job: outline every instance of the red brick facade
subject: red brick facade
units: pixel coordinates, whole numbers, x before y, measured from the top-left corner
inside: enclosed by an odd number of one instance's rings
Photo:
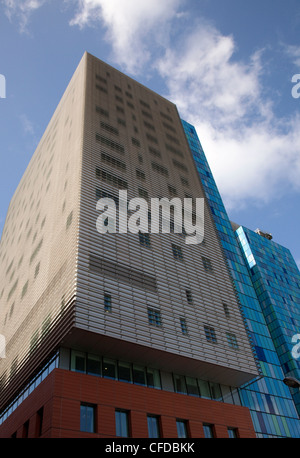
[[[55,369],[23,402],[7,419],[0,427],[0,438],[21,437],[69,438],[94,437],[103,437],[108,438],[115,437],[115,409],[123,409],[129,412],[130,420],[130,436],[137,438],[148,438],[147,419],[147,414],[153,414],[159,416],[161,428],[161,434],[163,438],[177,438],[176,419],[183,419],[187,421],[189,436],[195,438],[204,437],[203,423],[213,425],[215,437],[220,438],[228,437],[227,427],[237,428],[239,438],[254,438],[255,434],[250,415],[249,410],[243,407],[145,387],[59,369]],[[80,403],[88,403],[96,406],[96,426],[95,433],[80,432]]]

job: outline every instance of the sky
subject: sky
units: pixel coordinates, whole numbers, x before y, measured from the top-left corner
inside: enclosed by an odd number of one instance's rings
[[[9,202],[52,115],[84,52],[88,52],[120,70],[176,104],[181,117],[195,126],[215,179],[231,220],[253,230],[259,228],[272,234],[273,240],[289,248],[300,268],[299,225],[300,221],[300,84],[300,11],[299,0],[55,0],[0,0],[0,73],[5,79],[5,95],[0,82],[0,109],[0,234],[2,233]]]

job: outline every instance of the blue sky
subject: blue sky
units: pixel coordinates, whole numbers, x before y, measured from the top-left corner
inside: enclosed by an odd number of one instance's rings
[[[176,0],[12,0],[0,0],[0,73],[6,78],[6,98],[0,98],[0,234],[2,231],[9,202],[40,139],[83,53],[87,51],[112,65],[176,103],[181,117],[195,126],[231,219],[254,230],[258,227],[272,233],[275,241],[289,248],[300,266],[299,224],[300,220],[300,99],[292,97],[292,76],[300,73],[300,4],[299,0]]]

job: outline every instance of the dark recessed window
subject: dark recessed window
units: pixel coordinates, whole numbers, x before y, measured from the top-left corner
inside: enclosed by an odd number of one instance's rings
[[[214,328],[210,326],[206,326],[205,324],[204,328],[206,339],[206,340],[210,342],[215,343],[217,342],[216,334]]]
[[[159,310],[157,309],[152,308],[148,307],[148,318],[149,324],[160,327],[162,325],[161,318],[161,314]]]
[[[145,233],[139,232],[139,241],[141,245],[149,248],[150,247],[151,247],[150,235],[149,233]]]
[[[173,255],[175,259],[183,260],[183,255],[181,247],[177,245],[173,244],[172,245],[172,249]]]
[[[209,424],[203,424],[203,426],[204,434],[205,438],[213,438],[215,437],[214,433],[214,429],[213,425]]]
[[[82,403],[80,406],[80,431],[94,433],[95,431],[96,406]]]
[[[104,310],[107,311],[111,311],[112,309],[112,298],[110,294],[106,293],[104,293]]]
[[[159,416],[149,415],[147,416],[148,432],[148,437],[151,438],[159,438],[160,436],[160,431]]]
[[[116,437],[130,437],[129,432],[129,413],[126,411],[120,410],[116,410],[115,413]]]
[[[176,420],[177,433],[177,437],[180,438],[187,438],[188,436],[188,434],[187,421],[183,420]]]
[[[186,319],[184,318],[180,318],[180,323],[182,334],[186,335],[188,333],[187,328]]]

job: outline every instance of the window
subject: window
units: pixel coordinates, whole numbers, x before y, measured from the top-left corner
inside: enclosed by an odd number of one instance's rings
[[[145,180],[145,173],[142,171],[138,169],[136,169],[136,174],[137,178],[141,180]]]
[[[152,165],[152,169],[157,172],[165,176],[168,176],[168,170],[164,167],[159,164],[155,163],[157,162],[152,162],[151,165]]]
[[[238,432],[236,428],[234,428],[228,427],[227,430],[228,430],[228,434],[229,438],[238,438]]]
[[[124,153],[125,151],[124,146],[105,137],[98,134],[96,134],[96,141],[100,142],[102,145],[106,146],[119,153]]]
[[[102,129],[106,130],[108,132],[113,134],[118,135],[119,133],[118,129],[113,126],[112,126],[109,124],[102,122],[100,124]]]
[[[86,362],[87,366],[87,373],[93,375],[97,376],[101,376],[101,359],[100,357],[96,355],[89,354],[88,353]]]
[[[202,259],[203,265],[205,270],[209,272],[213,272],[212,264],[211,263],[210,259],[206,258],[207,257],[202,257]]]
[[[182,334],[186,335],[188,334],[186,320],[185,318],[180,318],[180,323]]]
[[[148,437],[151,438],[159,438],[160,436],[160,432],[159,417],[153,415],[149,415],[147,416],[148,432]]]
[[[107,358],[103,358],[103,375],[104,377],[113,379],[117,379],[117,366],[116,361]]]
[[[228,343],[231,348],[238,349],[238,345],[236,335],[232,333],[227,332],[226,335]]]
[[[29,426],[29,420],[27,421],[23,424],[22,437],[23,438],[28,438]]]
[[[116,437],[130,437],[129,432],[129,415],[127,411],[120,410],[116,410],[115,413]]]
[[[40,437],[42,435],[43,419],[43,406],[42,408],[38,410],[37,415],[36,422],[37,420],[36,427],[36,437]]]
[[[205,324],[204,328],[205,334],[207,341],[214,343],[218,342],[217,341],[217,340],[214,328],[210,326],[206,326]]]
[[[107,311],[111,311],[112,309],[112,299],[110,294],[106,293],[104,293],[104,310]]]
[[[194,303],[193,302],[192,294],[191,290],[186,290],[186,294],[187,302],[190,304]]]
[[[149,247],[151,246],[150,237],[149,233],[145,233],[139,232],[139,241],[142,246]]]
[[[189,186],[189,184],[188,180],[184,177],[181,176],[180,179],[181,179],[181,183],[185,186]]]
[[[135,146],[140,147],[140,141],[137,139],[133,137],[132,138],[132,144]]]
[[[102,170],[98,168],[96,168],[96,177],[107,183],[107,184],[111,185],[120,189],[127,189],[128,185],[126,181],[119,177],[104,170]]]
[[[132,383],[132,368],[130,363],[124,362],[118,362],[118,378],[120,381]]]
[[[181,247],[177,245],[173,244],[172,245],[172,250],[174,258],[177,259],[183,260],[183,255]]]
[[[159,310],[151,308],[148,307],[148,318],[149,324],[154,325],[159,327],[162,325],[161,320],[161,314]]]
[[[101,161],[111,166],[120,170],[125,171],[126,169],[126,164],[110,155],[103,152],[101,154]]]
[[[214,430],[213,425],[207,424],[203,424],[203,426],[204,434],[205,438],[213,438],[215,437],[214,432]]]
[[[170,185],[168,185],[168,189],[170,196],[177,196],[177,191],[175,187]]]
[[[80,406],[80,431],[88,432],[93,433],[95,432],[95,418],[96,406],[82,403]]]
[[[226,316],[226,317],[230,317],[230,313],[228,305],[225,303],[223,303],[224,312]]]
[[[186,438],[188,437],[187,422],[184,420],[176,420],[177,433],[177,437],[180,438]]]
[[[139,197],[146,199],[148,199],[148,192],[145,190],[141,188],[138,189]]]

